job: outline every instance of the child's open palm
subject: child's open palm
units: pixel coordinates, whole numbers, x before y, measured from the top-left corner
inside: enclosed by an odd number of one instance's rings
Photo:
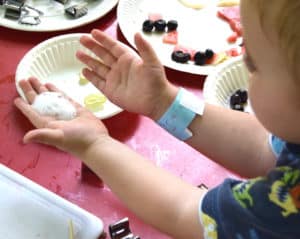
[[[108,136],[107,130],[103,123],[90,112],[73,101],[68,98],[75,107],[78,115],[73,119],[66,121],[62,120],[58,120],[54,117],[41,115],[33,109],[31,105],[38,94],[47,91],[59,91],[56,87],[50,84],[42,85],[37,79],[33,77],[27,80],[22,80],[19,84],[25,95],[27,102],[20,98],[20,97],[15,100],[15,104],[37,129],[34,129],[28,132],[24,137],[24,142],[36,142],[50,145],[58,148],[64,151],[74,154],[78,156],[83,153],[91,145],[97,140]]]
[[[156,109],[156,106],[164,100],[162,98],[165,94],[167,89],[170,85],[166,78],[163,66],[162,66],[150,44],[143,39],[140,34],[135,34],[135,43],[139,52],[140,56],[133,50],[120,42],[115,40],[99,30],[92,30],[91,37],[86,35],[81,38],[81,44],[93,52],[98,58],[94,58],[82,51],[77,51],[77,58],[87,66],[83,71],[84,76],[89,80],[113,102],[126,110],[144,115],[151,116]]]

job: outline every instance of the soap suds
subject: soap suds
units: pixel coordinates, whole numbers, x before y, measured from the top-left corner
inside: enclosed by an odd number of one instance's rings
[[[46,116],[50,116],[54,117],[59,120],[70,120],[76,117],[76,109],[72,103],[64,97],[61,93],[57,92],[44,92],[36,96],[34,101],[32,105],[33,109],[37,111],[40,114]]]

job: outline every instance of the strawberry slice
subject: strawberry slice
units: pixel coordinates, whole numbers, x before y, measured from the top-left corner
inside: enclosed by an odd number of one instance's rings
[[[148,15],[148,19],[154,22],[155,21],[163,19],[163,18],[162,14],[158,13],[149,13]]]
[[[239,36],[237,32],[233,32],[227,39],[227,42],[230,43],[235,43],[237,40]]]
[[[235,6],[231,7],[227,7],[221,8],[217,11],[217,16],[222,19],[226,21],[230,26],[232,30],[238,34],[238,36],[242,36],[242,29],[240,17],[240,10],[239,6]]]
[[[227,55],[231,57],[235,57],[241,55],[241,51],[238,51],[240,50],[236,48],[232,48],[226,51]]]
[[[228,22],[229,22],[233,19],[240,21],[240,10],[239,6],[235,6],[231,7],[228,7],[220,8],[217,13],[218,17],[219,17]]]
[[[168,44],[172,44],[176,45],[178,41],[178,32],[176,31],[170,31],[172,32],[168,32],[164,34],[163,38],[163,42]]]
[[[238,36],[241,36],[242,34],[242,28],[240,20],[234,19],[232,19],[229,23],[230,26],[232,30],[238,34]]]

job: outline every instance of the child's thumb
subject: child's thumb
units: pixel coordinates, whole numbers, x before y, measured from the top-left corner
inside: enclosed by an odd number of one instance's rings
[[[59,147],[60,143],[61,142],[63,137],[63,133],[61,130],[55,129],[37,129],[30,131],[24,136],[23,141],[25,143],[40,143],[52,146]]]
[[[145,40],[141,35],[140,33],[136,33],[134,37],[135,43],[136,46],[139,53],[145,64],[161,64],[154,50],[150,44],[150,43]]]

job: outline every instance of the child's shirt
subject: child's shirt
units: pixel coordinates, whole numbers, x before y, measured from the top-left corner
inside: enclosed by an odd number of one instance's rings
[[[286,142],[275,136],[270,136],[270,144],[272,149],[278,160],[275,168],[264,177],[260,177],[243,181],[239,180],[227,179],[219,186],[211,190],[204,196],[200,210],[200,219],[204,227],[205,239],[300,239],[300,145],[293,144]]]

